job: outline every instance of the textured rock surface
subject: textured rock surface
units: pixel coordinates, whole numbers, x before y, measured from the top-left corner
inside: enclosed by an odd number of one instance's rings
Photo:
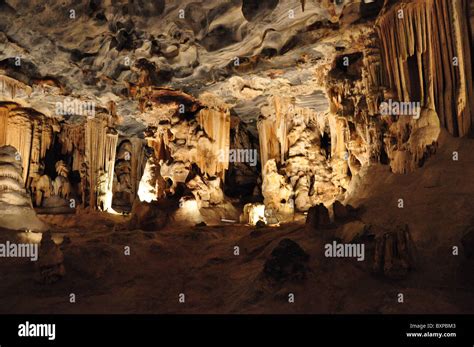
[[[26,191],[23,184],[23,179],[21,161],[17,150],[11,146],[0,146],[0,223],[2,228],[14,230],[45,231],[46,225],[38,219],[32,205],[31,200]]]
[[[357,216],[357,211],[354,207],[349,204],[345,205],[338,201],[335,201],[333,205],[332,206],[333,214],[333,218],[335,222],[343,222],[349,219],[353,218]]]
[[[364,235],[367,230],[368,227],[362,222],[358,221],[353,221],[343,225],[343,226],[335,235],[345,243],[350,243]]]
[[[320,203],[330,206],[335,200],[344,201],[352,196],[351,182],[366,174],[374,164],[388,165],[393,173],[412,173],[438,151],[440,131],[444,128],[454,136],[472,135],[474,114],[470,37],[473,5],[467,0],[366,1],[204,1],[109,2],[85,1],[48,2],[7,0],[0,5],[0,145],[13,145],[21,155],[24,185],[31,194],[36,207],[47,213],[72,213],[78,207],[113,212],[130,212],[135,200],[157,201],[169,198],[194,198],[199,209],[262,202],[275,223],[292,221],[296,215]],[[386,104],[416,103],[415,113],[387,110]],[[56,171],[60,162],[68,170]]]
[[[161,229],[166,226],[169,221],[169,217],[166,212],[161,210],[157,204],[153,202],[149,203],[145,202],[140,202],[137,200],[134,204],[132,210],[133,217],[130,223],[130,229],[140,229],[146,231],[156,231]]]
[[[328,210],[322,203],[312,207],[308,210],[306,222],[306,226],[313,230],[317,230],[326,228],[330,226],[331,222],[330,223],[329,212]]]
[[[416,267],[416,250],[407,225],[403,226],[397,226],[393,230],[380,233],[376,239],[374,262],[373,269],[375,273],[380,274],[391,279],[401,279],[407,276],[408,272]]]

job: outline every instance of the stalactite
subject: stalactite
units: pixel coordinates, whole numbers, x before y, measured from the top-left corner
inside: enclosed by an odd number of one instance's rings
[[[9,114],[11,110],[18,107],[19,105],[15,103],[8,103],[2,102],[0,105],[0,146],[2,145],[6,145],[6,139],[8,127],[8,122]]]
[[[377,33],[382,44],[382,54],[384,66],[384,81],[400,101],[420,101],[422,106],[436,111],[443,126],[454,136],[464,136],[472,131],[474,120],[474,101],[470,50],[468,20],[465,14],[468,7],[466,0],[418,0],[416,1],[405,1],[386,10],[377,22]]]
[[[32,122],[33,128],[32,141],[30,153],[29,164],[29,176],[35,178],[33,177],[38,177],[40,171],[42,148],[42,140],[43,126],[42,122],[38,121],[38,119],[34,119]],[[52,142],[50,138],[46,136],[45,141],[47,142],[44,147],[48,146],[49,147]],[[46,153],[46,151],[43,152]]]
[[[105,144],[107,125],[107,119],[104,117],[97,117],[95,118],[88,118],[86,123],[85,132],[85,154],[88,164],[89,174],[88,174],[90,190],[89,201],[89,206],[93,208],[97,207],[97,184],[99,181],[99,177],[105,169]]]
[[[229,166],[228,160],[219,160],[219,155],[223,150],[227,153],[230,147],[230,115],[229,110],[215,107],[210,107],[201,110],[198,115],[198,120],[199,124],[204,130],[208,137],[199,139],[197,149],[197,164],[204,173],[213,176],[218,176],[223,180],[225,176],[225,172]]]
[[[57,132],[59,127],[56,120],[48,117],[32,109],[19,107],[16,103],[2,103],[0,106],[0,145],[11,145],[17,149],[22,161],[24,182],[27,186],[31,183],[31,179],[37,177],[42,159],[44,159],[46,152],[52,144],[55,132]]]
[[[131,162],[131,178],[133,197],[137,196],[140,180],[143,174],[144,170],[144,162],[145,158],[144,151],[144,147],[145,141],[142,139],[136,137],[132,137],[130,141],[132,145]]]
[[[258,123],[258,128],[260,147],[260,154],[262,169],[262,173],[264,168],[267,161],[271,159],[277,159],[280,163],[280,143],[274,127],[275,122],[269,118],[260,119]]]
[[[258,120],[257,127],[259,132],[260,150],[261,163],[263,172],[267,161],[271,159],[275,159],[277,163],[284,163],[286,157],[288,153],[289,146],[287,137],[289,131],[288,124],[291,119],[290,113],[295,110],[294,104],[287,98],[275,97],[269,98],[269,106],[262,108],[262,117]]]
[[[98,207],[105,211],[110,209],[112,205],[113,183],[115,160],[118,137],[117,132],[113,129],[108,127],[110,119],[110,115],[100,114],[93,118],[88,118],[86,123],[85,132],[85,158],[88,164],[89,194],[89,206],[94,208]]]
[[[367,106],[369,114],[373,115],[378,113],[378,106],[383,96],[382,91],[380,87],[384,85],[383,76],[382,68],[383,70],[380,48],[380,42],[375,34],[369,36],[369,39],[363,57],[364,68],[362,70],[362,76],[365,88],[368,92],[366,96]]]
[[[8,91],[10,94],[12,100],[16,97],[18,91],[24,91],[27,96],[30,96],[32,92],[32,88],[29,86],[25,84],[10,77],[3,75],[0,74],[0,91],[4,94]]]
[[[33,124],[25,112],[12,110],[9,115],[6,140],[6,144],[12,146],[17,149],[20,155],[23,169],[23,180],[26,184],[30,165],[30,157],[32,146]]]
[[[82,163],[86,162],[85,161],[85,129],[83,124],[73,124],[63,123],[61,126],[61,131],[58,136],[60,142],[62,146],[61,150],[62,154],[72,154],[73,158],[72,169],[74,171],[80,171]]]
[[[107,129],[105,145],[104,167],[105,167],[106,182],[105,184],[106,188],[104,205],[103,210],[108,211],[112,206],[113,190],[114,172],[116,152],[118,141],[118,133],[113,129]]]

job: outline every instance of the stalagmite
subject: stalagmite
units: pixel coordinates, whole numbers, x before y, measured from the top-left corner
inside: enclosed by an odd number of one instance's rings
[[[156,174],[156,169],[153,158],[147,160],[145,165],[143,174],[140,181],[137,194],[140,201],[149,203],[157,200],[162,197],[157,190],[157,186],[156,181],[157,181]]]
[[[17,149],[11,146],[0,146],[0,224],[2,228],[14,230],[21,230],[44,231],[46,228],[45,224],[38,219],[35,212],[32,207],[31,200],[24,187],[21,162],[17,157]]]
[[[287,178],[284,176],[279,174],[275,160],[271,159],[265,164],[265,171],[263,175],[262,191],[264,198],[265,209],[276,216],[279,221],[289,221],[293,216],[294,210],[293,189]]]
[[[118,135],[116,131],[112,129],[108,129],[106,136],[105,147],[105,155],[104,162],[106,178],[106,186],[105,201],[103,206],[103,210],[107,211],[112,207],[113,189],[114,166],[115,164],[116,151],[118,139]]]
[[[136,197],[140,180],[143,174],[144,156],[144,139],[133,138],[132,139],[123,141],[118,148],[117,151],[115,167],[115,180],[113,185],[114,199],[114,205],[121,205],[122,207],[131,207]]]
[[[154,92],[154,98],[165,102],[156,105],[157,110],[153,111],[154,122],[150,124],[146,132],[146,141],[148,146],[153,149],[153,157],[148,160],[145,170],[146,179],[140,182],[140,199],[153,200],[169,195],[174,195],[178,184],[185,184],[194,194],[200,194],[198,200],[201,207],[222,202],[222,185],[225,179],[225,174],[229,167],[229,158],[225,155],[229,153],[230,143],[230,130],[231,116],[226,104],[213,95],[207,94],[201,95],[199,101],[184,93],[166,89]],[[189,177],[193,164],[200,170]],[[195,183],[191,182],[196,174]],[[157,194],[153,198],[148,194]]]
[[[474,0],[84,0],[78,1],[0,0],[0,314],[24,312],[185,313],[421,313],[468,313],[474,310],[474,213],[474,96],[472,75],[474,63]],[[24,250],[34,250],[43,236],[37,259],[37,280],[29,258],[7,259],[13,241],[26,242]],[[373,324],[351,337],[373,335]],[[420,247],[420,269],[416,267],[415,241]],[[39,324],[28,324],[38,331],[19,335],[39,335]],[[78,326],[76,331],[90,341],[87,331]],[[349,336],[346,329],[336,326],[335,331]],[[57,338],[66,338],[62,323]],[[30,339],[40,345],[46,338]]]
[[[249,203],[244,206],[242,214],[240,218],[241,223],[247,223],[245,224],[255,225],[260,221],[267,223],[266,217],[265,214],[265,206],[264,204],[256,203]]]
[[[348,123],[345,118],[324,112],[298,106],[290,98],[275,97],[269,98],[269,106],[262,107],[262,115],[258,122],[263,181],[262,194],[267,204],[278,205],[270,208],[277,210],[281,207],[288,210],[306,211],[312,206],[321,202],[330,203],[346,189],[349,182],[347,161],[345,157],[349,140],[348,131]],[[279,190],[277,180],[266,178],[266,173],[277,174],[289,183],[290,195],[283,189],[279,200],[274,196]],[[279,207],[277,200],[285,202]]]

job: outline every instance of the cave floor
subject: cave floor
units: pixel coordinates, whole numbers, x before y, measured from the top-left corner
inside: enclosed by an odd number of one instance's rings
[[[323,253],[324,237],[333,230],[327,230],[318,235],[305,229],[303,223],[288,224],[278,228],[265,228],[257,230],[253,227],[236,225],[181,228],[153,232],[114,230],[109,220],[90,218],[89,223],[95,223],[97,228],[88,230],[74,228],[57,230],[56,239],[66,234],[71,243],[63,246],[66,277],[51,286],[34,282],[35,269],[29,260],[2,262],[0,289],[0,313],[310,313],[472,313],[474,309],[473,282],[469,282],[472,271],[466,271],[462,263],[432,261],[427,251],[421,254],[426,260],[404,280],[393,281],[375,277],[371,272],[367,261],[359,263],[354,259],[324,258]],[[306,281],[296,282],[289,281],[276,285],[269,285],[261,276],[264,262],[282,238],[289,238],[297,242],[310,256]],[[404,293],[405,303],[397,303],[397,293]],[[185,293],[186,303],[178,303],[179,293]],[[295,303],[288,303],[288,293],[295,294]],[[76,303],[68,303],[71,292],[76,295]],[[124,255],[124,246],[130,246],[130,255]],[[240,246],[240,255],[234,255],[234,246]]]

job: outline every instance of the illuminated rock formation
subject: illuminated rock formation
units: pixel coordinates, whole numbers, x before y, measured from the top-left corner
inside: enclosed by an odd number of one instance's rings
[[[211,95],[203,95],[200,101],[185,94],[169,90],[160,94],[159,98],[164,99],[167,94],[166,103],[156,103],[157,109],[153,111],[152,117],[154,121],[149,123],[149,134],[147,138],[148,146],[154,149],[153,156],[147,164],[145,181],[142,186],[143,195],[155,194],[154,200],[167,195],[175,195],[178,186],[184,186],[193,193],[200,207],[218,204],[223,201],[223,185],[226,171],[229,166],[229,160],[223,154],[229,152],[230,144],[230,113],[224,104]]]
[[[88,118],[86,125],[85,136],[85,156],[88,163],[90,186],[89,206],[97,207],[101,210],[106,211],[110,209],[112,205],[112,200],[113,194],[112,189],[116,151],[118,139],[118,135],[114,129],[109,127],[110,123],[109,116],[105,115],[97,118]]]
[[[265,214],[265,205],[263,204],[255,204],[249,203],[244,206],[242,215],[240,216],[240,220],[242,223],[246,223],[251,225],[255,225],[260,221],[261,221],[265,223],[267,222]]]
[[[15,103],[9,102],[4,102],[0,104],[0,122],[2,126],[0,129],[0,145],[9,145],[18,149],[18,153],[22,161],[23,173],[23,180],[28,186],[38,175],[40,163],[44,158],[53,141],[54,133],[58,131],[58,126],[57,122],[34,110],[28,108],[24,108]]]
[[[46,228],[45,224],[38,219],[35,212],[32,207],[31,200],[24,187],[21,162],[16,149],[11,146],[0,146],[0,224],[2,228],[14,230],[29,231],[44,231]]]
[[[385,9],[377,21],[377,31],[381,43],[384,68],[383,81],[388,88],[387,93],[402,101],[420,101],[422,106],[437,112],[441,125],[455,136],[463,136],[471,132],[474,118],[474,104],[472,80],[472,66],[470,52],[468,19],[465,15],[468,11],[468,1],[462,0],[449,1],[437,0],[425,0],[421,1],[402,1]]]
[[[185,199],[200,210],[237,204],[241,210],[247,204],[263,203],[272,225],[290,219],[322,203],[328,207],[335,201],[343,201],[352,195],[355,183],[374,165],[388,165],[393,173],[412,173],[437,151],[439,134],[444,126],[454,137],[472,134],[474,103],[471,65],[469,4],[467,0],[333,1],[252,1],[192,3],[173,0],[140,6],[120,1],[109,6],[95,4],[75,13],[82,18],[79,31],[74,20],[50,15],[74,4],[43,6],[11,0],[0,16],[0,144],[16,147],[23,167],[22,181],[36,208],[45,213],[74,213],[77,206],[111,212],[129,212],[137,199],[147,202]],[[25,22],[25,16],[12,15],[35,10],[37,20]],[[52,17],[63,31],[50,28]],[[74,33],[74,42],[63,34],[69,31]],[[32,32],[21,30],[28,25]]]

